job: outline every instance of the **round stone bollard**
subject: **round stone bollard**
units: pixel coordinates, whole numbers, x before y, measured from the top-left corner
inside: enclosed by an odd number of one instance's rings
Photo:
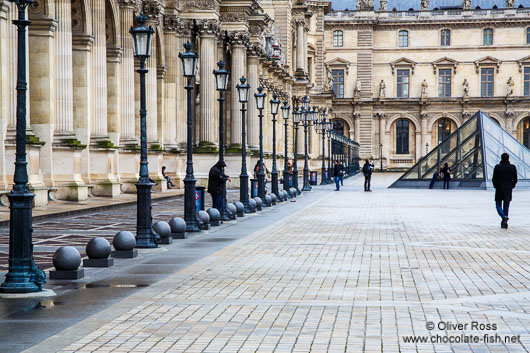
[[[235,220],[237,217],[237,209],[234,203],[227,203],[227,211],[229,212],[229,216],[231,220]]]
[[[112,244],[115,250],[111,253],[114,258],[133,258],[137,256],[137,250],[135,249],[136,241],[135,236],[131,232],[127,231],[121,231],[116,233],[113,239]]]
[[[248,202],[249,202],[249,206],[250,210],[252,213],[256,213],[257,209],[257,204],[255,200],[251,198],[250,198]]]
[[[244,217],[244,206],[242,202],[237,201],[237,202],[234,203],[237,211],[237,216],[240,217]]]
[[[160,243],[165,245],[172,244],[171,228],[169,224],[167,222],[163,221],[157,221],[153,226],[153,230],[160,235]]]
[[[254,199],[256,203],[256,210],[258,211],[262,211],[263,203],[262,199],[259,197],[254,197]]]
[[[297,195],[296,188],[292,187],[291,186],[290,191],[292,197],[297,197]]]
[[[272,201],[272,205],[276,205],[277,199],[277,195],[276,195],[273,193],[270,194]]]
[[[89,241],[85,249],[87,255],[90,259],[83,259],[83,267],[90,267],[107,268],[113,265],[114,262],[112,258],[109,258],[111,251],[111,245],[105,238],[101,237],[95,237]]]
[[[185,239],[187,238],[186,229],[186,222],[181,218],[177,217],[173,217],[170,221],[169,224],[171,231],[171,232],[172,239]]]
[[[265,207],[271,207],[272,205],[272,197],[268,194],[266,195],[265,196]]]
[[[284,201],[287,201],[289,197],[289,193],[288,195],[287,191],[283,190],[281,191],[283,195]]]
[[[81,256],[79,252],[75,247],[69,246],[64,246],[56,250],[53,256],[53,264],[56,270],[54,271],[50,271],[50,279],[56,279],[60,280],[62,279],[71,280],[69,279],[75,280],[84,277],[84,269],[79,267],[81,263]]]
[[[221,224],[221,216],[219,210],[218,210],[215,208],[210,208],[205,212],[207,212],[210,218],[210,225],[213,226],[220,226]]]
[[[197,217],[199,221],[199,225],[201,230],[206,230],[210,229],[210,218],[207,212],[200,210],[202,211],[198,211],[197,216]]]

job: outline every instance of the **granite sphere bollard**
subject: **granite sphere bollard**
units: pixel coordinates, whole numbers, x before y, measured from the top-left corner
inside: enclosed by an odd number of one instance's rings
[[[210,229],[210,218],[208,213],[202,210],[197,213],[197,217],[199,221],[199,223],[201,230],[206,230]]]
[[[114,260],[109,257],[111,253],[111,246],[107,239],[100,237],[95,237],[89,241],[85,249],[87,255],[90,259],[83,259],[83,267],[90,267],[107,268],[113,266]]]
[[[297,197],[297,195],[296,188],[292,187],[289,189],[292,197]]]
[[[272,198],[269,194],[265,195],[265,206],[267,207],[271,207],[272,205]]]
[[[249,207],[252,213],[256,213],[257,209],[257,205],[255,200],[251,198],[247,201],[249,202]]]
[[[169,224],[171,231],[172,240],[173,239],[185,239],[187,238],[186,227],[186,222],[181,218],[177,217],[173,217],[170,221]]]
[[[56,250],[53,256],[53,264],[56,270],[54,271],[50,271],[50,279],[71,279],[75,280],[84,277],[84,269],[79,267],[81,263],[81,256],[79,252],[75,247],[69,246],[63,246]]]
[[[167,222],[163,221],[157,221],[153,226],[154,231],[160,235],[160,243],[163,244],[167,245],[172,243],[171,231],[171,227],[170,226]]]
[[[227,209],[229,213],[229,216],[231,220],[235,220],[237,217],[237,209],[234,203],[227,203]]]
[[[114,258],[133,258],[137,256],[137,250],[135,249],[136,241],[135,236],[131,232],[127,231],[121,231],[116,233],[113,239],[112,244],[115,250],[111,253]]]
[[[237,211],[237,216],[240,217],[244,217],[244,206],[242,202],[237,201],[237,202],[234,203]]]
[[[270,194],[272,201],[272,205],[276,205],[277,199],[277,195],[276,195],[273,193]]]
[[[207,212],[210,218],[210,225],[213,226],[220,226],[221,224],[221,216],[219,210],[218,210],[215,208],[210,208],[205,212]]]
[[[262,211],[263,204],[263,200],[259,197],[254,197],[254,199],[256,203],[256,207],[257,211]]]

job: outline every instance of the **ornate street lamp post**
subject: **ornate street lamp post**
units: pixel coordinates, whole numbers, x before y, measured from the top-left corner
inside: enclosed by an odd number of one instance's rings
[[[297,106],[293,114],[293,119],[295,128],[294,139],[294,155],[293,178],[293,186],[296,190],[298,196],[299,195],[301,194],[298,183],[298,169],[297,164],[298,157],[297,159],[298,153],[298,134],[299,124],[302,119],[302,113],[299,107]]]
[[[276,116],[278,113],[280,102],[276,93],[273,94],[273,99],[269,101],[272,116],[273,128],[273,155],[271,177],[271,183],[272,193],[278,196],[279,194],[278,179],[278,175],[276,159]],[[282,200],[279,197],[278,200]]]
[[[33,255],[32,230],[32,202],[35,195],[29,190],[26,155],[26,93],[27,89],[26,72],[26,27],[30,25],[30,21],[26,19],[26,8],[34,2],[33,0],[18,0],[14,2],[18,9],[18,20],[12,21],[18,28],[17,59],[17,87],[16,140],[16,154],[13,190],[7,195],[10,202],[9,245],[9,268],[4,281],[0,286],[0,293],[23,293],[38,292],[42,290],[42,285],[47,282],[45,273],[35,265]]]
[[[382,157],[383,151],[383,144],[380,144],[380,170],[382,173],[383,169],[383,161]]]
[[[426,146],[426,156],[428,154],[429,150],[429,143],[427,142],[425,146]]]
[[[241,109],[242,115],[242,164],[240,178],[240,201],[244,204],[244,213],[250,213],[251,211],[249,205],[249,198],[248,181],[249,177],[247,173],[246,158],[246,127],[245,122],[246,116],[246,104],[248,101],[250,86],[246,83],[246,79],[244,76],[240,78],[240,83],[236,87],[238,91],[239,101],[242,105]]]
[[[332,183],[331,176],[331,150],[331,141],[333,124],[332,121],[328,121],[327,124],[326,133],[327,131],[328,147],[328,183]]]
[[[219,161],[224,162],[225,135],[224,114],[225,91],[226,91],[228,85],[228,81],[230,73],[225,68],[224,70],[225,64],[222,60],[217,63],[219,69],[213,71],[216,81],[216,89],[219,93],[219,99],[218,97],[219,105]],[[229,221],[230,219],[227,208],[227,187],[225,182],[223,189],[223,200],[221,210],[219,210],[221,217],[221,221]]]
[[[288,147],[287,143],[288,129],[288,125],[290,114],[290,107],[288,104],[287,100],[285,100],[281,108],[282,112],[282,116],[284,123],[284,160],[283,183],[283,189],[291,196],[293,196],[290,191],[289,178],[288,155]]]
[[[259,164],[257,176],[258,184],[258,196],[264,201],[266,193],[265,178],[265,169],[263,163],[263,111],[265,104],[266,93],[263,93],[263,87],[259,85],[258,92],[254,94],[256,102],[256,106],[259,112],[258,117],[259,115]]]
[[[322,172],[321,179],[321,184],[319,185],[324,185],[328,183],[328,181],[326,177],[325,154],[325,141],[326,135],[327,119],[326,121],[327,112],[326,108],[324,108],[321,113],[322,119],[320,123],[315,123],[315,126],[318,127],[317,130],[322,136],[322,159],[321,174]]]
[[[310,102],[308,97],[305,96],[302,103],[302,114],[304,130],[304,158],[303,181],[303,186],[302,191],[309,191],[312,189],[309,183],[309,176],[308,153],[308,127],[312,118],[313,113],[309,105]]]
[[[154,31],[151,26],[146,27],[147,16],[141,14],[135,18],[138,26],[130,29],[130,32],[133,37],[135,56],[140,60],[140,67],[137,71],[140,75],[140,164],[139,179],[136,185],[137,189],[137,225],[136,248],[155,248],[160,240],[158,235],[152,230],[151,198],[152,188],[153,184],[149,177],[147,154],[147,124],[146,95],[145,78],[148,71],[145,64],[150,55],[150,50],[151,38]]]
[[[193,110],[192,97],[192,92],[193,88],[192,81],[196,74],[197,70],[197,63],[199,56],[198,54],[191,52],[192,44],[188,42],[184,44],[185,52],[179,54],[183,67],[183,75],[187,80],[187,84],[185,88],[187,91],[187,159],[186,176],[184,180],[185,188],[185,212],[186,232],[196,232],[200,231],[196,215],[196,180],[193,173],[193,152],[192,147],[193,131],[192,108]]]

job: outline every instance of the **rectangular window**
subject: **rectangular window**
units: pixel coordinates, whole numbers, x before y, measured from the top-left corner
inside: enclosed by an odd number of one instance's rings
[[[333,85],[332,89],[333,89],[334,96],[337,98],[344,98],[344,70],[332,70]]]
[[[342,47],[343,45],[343,32],[339,30],[337,30],[333,32],[333,47]]]
[[[397,97],[400,98],[408,98],[409,96],[409,70],[407,69],[400,69],[402,70],[397,70]]]
[[[526,96],[530,96],[530,67],[525,67],[524,70],[524,95]]]
[[[483,45],[493,45],[493,29],[484,29],[483,32]]]
[[[481,71],[481,96],[484,97],[493,97],[494,93],[494,69],[492,68],[482,68]]]
[[[451,97],[451,69],[440,69],[439,71],[438,84],[438,93],[439,97]]]
[[[398,32],[399,42],[399,47],[408,47],[408,31],[404,30]]]
[[[444,46],[450,46],[450,30],[449,30],[445,29],[447,30],[442,30],[441,35],[441,45]]]
[[[526,29],[526,44],[530,44],[530,27]]]

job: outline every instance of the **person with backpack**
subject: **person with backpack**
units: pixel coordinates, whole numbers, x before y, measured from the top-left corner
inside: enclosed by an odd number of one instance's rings
[[[501,228],[506,229],[508,228],[508,216],[510,203],[512,199],[512,191],[515,187],[518,181],[517,171],[516,166],[510,163],[508,154],[503,152],[500,163],[495,166],[492,179],[493,185],[496,191],[495,194],[496,209],[499,215],[502,219],[501,224]]]
[[[371,178],[373,171],[374,167],[372,162],[371,164],[369,159],[366,159],[362,169],[363,174],[365,179],[364,186],[364,191],[367,192],[371,192]]]
[[[223,205],[223,194],[226,182],[231,180],[225,173],[225,169],[226,165],[224,161],[219,161],[209,170],[208,187],[208,191],[212,198],[212,207],[216,209],[221,212]]]
[[[340,191],[340,181],[343,169],[343,168],[342,164],[338,161],[336,161],[334,167],[334,179],[336,186],[335,192],[336,191]]]

